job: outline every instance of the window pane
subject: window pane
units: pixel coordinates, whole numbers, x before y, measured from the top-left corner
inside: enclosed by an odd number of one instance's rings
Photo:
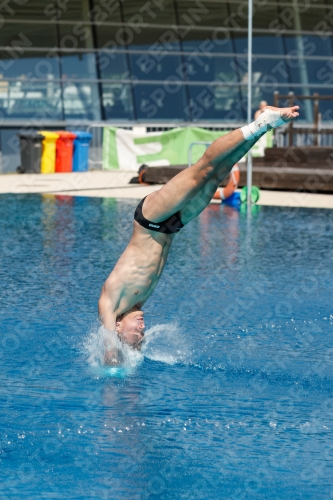
[[[131,73],[133,77],[143,80],[164,80],[169,78],[174,79],[184,79],[183,66],[180,56],[166,56],[157,58],[150,54],[130,54],[131,68]]]
[[[128,79],[130,76],[128,69],[126,54],[122,53],[115,54],[113,53],[109,54],[108,52],[100,52],[98,55],[98,61],[100,72],[101,78],[106,79],[118,79],[116,80],[124,79]]]
[[[71,0],[67,2],[61,1],[58,3],[58,7],[56,15],[58,21],[67,20],[72,20],[77,22],[80,21],[90,21],[90,15],[89,0]]]
[[[322,8],[314,6],[308,7],[305,3],[306,8],[299,9],[301,12],[297,13],[297,8],[294,12],[295,18],[295,22],[294,24],[297,30],[312,31],[312,30],[327,31],[327,22],[330,26],[333,18],[328,16],[328,15],[332,6],[332,2],[328,2],[331,4],[331,8]],[[326,3],[324,2],[320,2],[321,4]],[[324,27],[326,23],[326,30]]]
[[[100,120],[100,104],[97,84],[79,83],[68,82],[64,84],[63,94],[64,102],[65,119],[77,119]]]
[[[241,101],[239,87],[234,85],[222,86],[205,86],[189,85],[190,103],[191,114],[194,121],[205,120],[217,120],[230,119],[238,121],[242,121],[245,117],[240,102]]]
[[[221,27],[227,26],[229,14],[227,6],[227,3],[206,1],[196,3],[190,0],[178,0],[177,5],[179,21],[179,25],[183,25]]]
[[[4,117],[13,118],[34,118],[40,120],[44,118],[50,120],[55,119],[62,119],[61,98],[61,93],[60,84],[52,81],[48,82],[35,83],[20,81],[16,82],[0,81],[0,111]]]
[[[120,2],[116,1],[94,0],[93,3],[94,5],[89,15],[91,20],[94,19],[99,27],[99,23],[106,22],[122,22],[120,7]]]
[[[274,20],[277,19],[279,12],[278,5],[270,5],[265,2],[259,2],[254,6],[253,25],[253,29],[272,29],[272,25],[274,28]],[[246,1],[242,8],[238,7],[235,11],[236,11],[235,22],[242,21],[240,20],[245,19],[245,27],[243,24],[242,26],[247,28],[248,16],[247,12],[248,6]]]
[[[190,30],[183,38],[182,46],[185,51],[196,51],[212,53],[232,53],[233,51],[230,32],[228,30],[222,31],[217,29],[215,30]]]
[[[160,28],[140,28],[140,33],[137,32],[129,26],[123,27],[99,26],[97,29],[97,40],[99,48],[108,48],[111,50],[123,49],[128,45],[130,49],[141,50],[153,50],[159,52],[168,52],[176,50],[180,50],[179,42],[179,38],[175,32],[171,30],[164,30]]]
[[[332,60],[329,59],[325,60],[306,60],[303,58],[294,58],[286,57],[286,64],[290,73],[292,83],[308,85],[307,83],[333,85]]]
[[[251,116],[254,118],[254,113],[258,110],[260,102],[264,100],[270,105],[274,105],[274,91],[279,90],[284,94],[289,91],[289,87],[288,89],[282,87],[282,91],[278,86],[279,85],[270,86],[263,84],[254,84],[252,88]],[[242,86],[240,89],[241,93],[242,105],[244,112],[244,119],[247,120],[247,103],[248,101],[247,96],[248,91],[247,86]]]
[[[289,5],[280,5],[276,15],[272,16],[270,25],[261,27],[267,27],[270,29],[274,29],[282,33],[289,30],[303,31],[326,31],[325,22],[329,19],[325,16],[329,13],[329,9],[314,6],[310,8],[310,1],[308,4],[299,2],[294,6],[291,1]],[[259,25],[255,25],[255,27],[260,27]]]
[[[79,54],[62,55],[62,74],[63,78],[68,79],[97,79],[95,53],[77,53]]]
[[[50,23],[46,24],[20,23],[21,24],[9,23],[5,23],[0,30],[0,46],[6,47],[9,46],[13,48],[7,50],[14,54],[16,53],[21,54],[25,48],[36,47],[46,48],[48,47],[52,48],[57,45],[56,28],[55,24]],[[10,56],[15,58],[15,55]]]
[[[60,40],[58,45],[64,50],[73,51],[78,48],[93,48],[92,36],[91,31],[91,26],[83,25],[79,23],[67,25],[59,25]]]
[[[299,35],[289,35],[284,37],[288,54],[293,56],[298,56],[302,55],[309,56],[316,56],[314,55],[329,57],[333,55],[332,49],[333,39],[332,37],[325,37],[306,35],[301,36]]]
[[[138,84],[134,86],[134,93],[137,118],[145,120],[164,120],[169,119],[180,120],[189,119],[186,115],[187,101],[186,102],[185,86],[176,83],[172,85],[163,84],[159,85],[154,85]]]
[[[133,110],[133,106],[131,90],[130,85],[118,83],[111,84],[107,83],[102,83],[102,99],[104,108],[105,118],[108,120],[124,119],[129,120],[134,120]]]
[[[320,84],[332,87],[331,88],[331,92],[332,94],[333,76],[333,62],[331,58],[327,60],[307,60],[306,62],[308,74],[308,80],[312,83]],[[322,90],[318,89],[319,93]]]
[[[123,3],[124,18],[125,22],[131,21],[134,25],[139,23],[160,24],[170,25],[176,23],[176,19],[173,0],[165,0],[162,2],[148,2],[145,0],[125,0]]]
[[[61,1],[57,2],[56,0],[47,1],[35,0],[22,1],[12,0],[7,0],[0,3],[0,12],[3,17],[7,19],[28,20],[62,20],[85,21],[89,20],[89,0],[77,0]]]
[[[289,78],[288,69],[284,60],[254,57],[253,60],[253,79],[254,83],[259,83],[263,86],[266,86],[274,88],[278,83],[289,83]],[[238,56],[236,57],[237,69],[241,83],[247,83],[248,73],[247,58]]]
[[[271,54],[284,56],[284,49],[283,44],[282,37],[278,37],[274,35],[268,35],[254,34],[253,39],[253,53],[258,54]],[[233,33],[235,48],[237,53],[247,53],[248,49],[248,42],[247,35],[243,33]]]
[[[107,26],[97,26],[96,29],[97,46],[100,48],[107,48],[111,50],[118,49],[118,48],[123,49],[125,48],[128,37],[125,36],[123,32],[123,27]]]
[[[0,51],[0,72],[1,78],[20,78],[21,80],[34,78],[43,79],[58,79],[60,78],[58,57],[46,57],[46,53],[34,52],[26,52],[19,59],[8,58],[8,51]]]
[[[153,50],[164,53],[174,51],[174,50],[179,51],[180,49],[179,40],[180,38],[176,32],[170,29],[167,30],[159,28],[144,28],[140,33],[136,33],[128,27],[124,29],[124,36],[127,40],[129,48],[139,50]]]
[[[307,80],[308,77],[307,72],[307,68],[306,63],[304,59],[287,57],[284,59],[287,70],[290,76],[290,82],[295,83],[301,83],[301,82],[302,77]]]
[[[54,3],[52,1],[43,3],[45,2],[38,0],[23,2],[18,2],[14,0],[8,0],[10,1],[1,2],[0,7],[0,12],[2,16],[6,19],[31,20],[31,19],[42,20],[47,19],[48,10],[55,12]]]
[[[238,83],[237,75],[235,69],[236,68],[233,56],[229,57],[220,57],[188,56],[184,59],[186,63],[185,67],[188,80],[193,81],[207,81],[209,82],[214,81],[231,82],[236,80],[236,83]]]

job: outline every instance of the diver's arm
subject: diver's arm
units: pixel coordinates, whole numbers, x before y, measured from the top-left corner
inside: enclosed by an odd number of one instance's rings
[[[112,335],[116,335],[116,312],[113,307],[110,299],[103,289],[98,303],[98,311],[100,320],[107,332],[110,332],[108,336],[104,339],[105,353],[104,360],[105,364],[111,366],[115,366],[122,362],[121,357],[117,348],[112,345]]]
[[[114,349],[106,349],[105,352],[104,359],[104,363],[109,366],[118,366],[124,362],[123,357],[121,353],[117,348],[112,348]]]
[[[115,331],[116,327],[116,312],[113,307],[112,303],[108,295],[103,289],[98,303],[98,311],[100,320],[106,329],[111,331]]]

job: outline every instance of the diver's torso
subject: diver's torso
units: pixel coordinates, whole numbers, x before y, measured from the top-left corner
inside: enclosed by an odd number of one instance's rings
[[[109,283],[114,295],[118,297],[116,308],[117,316],[126,312],[130,309],[135,306],[141,307],[151,294],[156,286],[164,268],[174,235],[164,234],[150,231],[144,228],[134,221],[134,228],[133,235],[129,244],[120,258],[108,279]]]

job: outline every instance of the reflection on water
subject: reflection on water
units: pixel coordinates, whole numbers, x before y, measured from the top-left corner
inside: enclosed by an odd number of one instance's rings
[[[265,208],[254,211],[249,219],[245,213],[226,206],[212,205],[176,236],[163,277],[145,308],[147,331],[143,352],[126,351],[126,364],[122,368],[102,367],[97,305],[100,288],[130,238],[136,201],[43,196],[0,196],[1,317],[0,372],[1,431],[0,435],[1,497],[18,498],[214,499],[330,498],[333,489],[332,352],[333,315],[332,306],[332,211]]]

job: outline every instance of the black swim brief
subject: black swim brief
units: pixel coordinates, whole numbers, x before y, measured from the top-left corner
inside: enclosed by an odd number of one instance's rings
[[[163,221],[156,223],[157,222],[152,222],[148,220],[144,217],[142,213],[142,209],[145,198],[143,198],[140,202],[135,211],[134,220],[138,222],[141,226],[147,229],[157,232],[168,234],[173,234],[178,232],[185,226],[181,221],[180,216],[180,212],[175,213],[171,216]]]

